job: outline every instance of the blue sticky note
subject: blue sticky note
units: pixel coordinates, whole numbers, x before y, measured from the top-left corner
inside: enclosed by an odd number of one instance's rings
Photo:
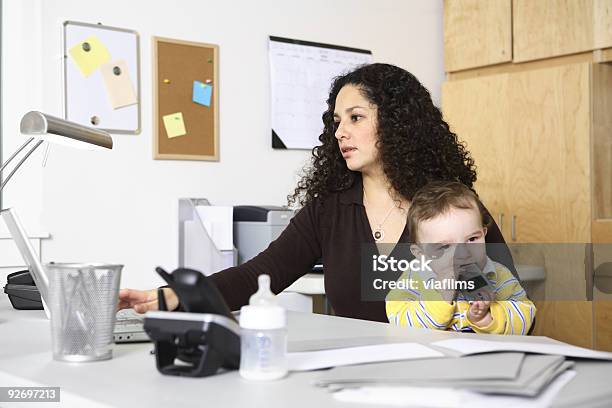
[[[211,102],[212,92],[212,84],[206,84],[199,81],[194,81],[193,86],[193,102],[209,107]]]

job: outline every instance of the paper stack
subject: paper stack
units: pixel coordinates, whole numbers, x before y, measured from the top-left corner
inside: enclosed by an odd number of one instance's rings
[[[576,358],[596,360],[612,360],[612,353],[600,352],[556,342],[512,341],[469,339],[462,338],[432,342],[429,346],[443,352],[452,351],[444,357],[382,362],[367,364],[339,366],[320,374],[314,383],[332,392],[335,399],[347,402],[375,403],[396,406],[441,407],[467,406],[474,407],[503,407],[507,406],[548,407],[559,393],[575,376],[574,363],[567,358]]]
[[[524,404],[529,401],[536,403],[554,381],[574,365],[562,356],[544,355],[530,355],[514,352],[506,352],[462,357],[404,361],[337,367],[322,374],[315,384],[335,392],[335,398],[347,401],[354,397],[360,400],[367,398],[370,403],[378,402],[388,404],[403,405],[412,403],[418,406],[459,406],[468,402],[471,407],[479,406],[478,401],[482,401],[484,406],[503,396],[505,401]],[[565,383],[571,379],[571,375],[563,377],[561,382]]]

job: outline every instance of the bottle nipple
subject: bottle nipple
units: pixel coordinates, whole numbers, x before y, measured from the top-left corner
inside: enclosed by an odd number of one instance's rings
[[[264,306],[272,306],[276,305],[276,297],[273,293],[270,288],[270,276],[266,274],[262,274],[258,276],[258,288],[257,292],[252,295],[249,300],[249,305]]]

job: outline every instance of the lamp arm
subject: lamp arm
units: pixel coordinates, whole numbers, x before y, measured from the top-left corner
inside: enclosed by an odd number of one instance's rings
[[[31,137],[18,149],[8,158],[6,162],[4,162],[0,168],[0,175],[4,169],[20,152],[27,147],[27,145],[33,141],[34,139],[35,138]]]
[[[0,185],[0,193],[15,173],[33,152],[45,141],[39,140],[24,156],[16,165],[8,176],[4,179]],[[9,161],[10,161],[34,139],[32,138],[25,143],[25,144],[20,147],[16,153],[12,155],[2,167],[3,169]]]

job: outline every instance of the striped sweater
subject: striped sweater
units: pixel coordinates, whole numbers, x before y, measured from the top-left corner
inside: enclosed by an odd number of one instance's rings
[[[506,267],[487,258],[484,273],[495,292],[495,300],[491,302],[490,307],[492,321],[487,327],[478,327],[469,321],[468,316],[469,303],[459,291],[455,301],[451,303],[442,300],[440,294],[433,289],[395,289],[389,292],[386,299],[386,311],[389,322],[398,326],[403,326],[460,331],[471,329],[476,333],[510,334],[524,335],[528,332],[536,313],[536,307],[527,297],[526,293],[518,281]],[[424,281],[414,272],[408,271],[399,279],[411,279],[415,281]]]

